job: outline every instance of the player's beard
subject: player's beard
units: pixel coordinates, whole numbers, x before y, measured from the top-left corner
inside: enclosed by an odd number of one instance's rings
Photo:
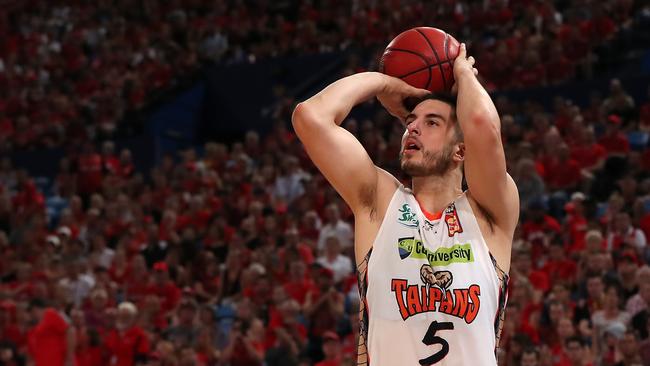
[[[452,167],[453,161],[453,144],[446,144],[442,150],[435,153],[427,150],[421,149],[422,157],[419,161],[414,161],[414,159],[405,159],[402,151],[400,154],[400,163],[402,171],[412,177],[433,176],[431,175],[439,176],[443,175],[449,171]]]

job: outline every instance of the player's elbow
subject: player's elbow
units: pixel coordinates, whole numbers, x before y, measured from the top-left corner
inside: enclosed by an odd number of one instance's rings
[[[307,102],[300,102],[295,108],[292,115],[292,124],[297,133],[301,128],[302,130],[303,125],[307,123],[310,114],[311,114],[309,110],[310,108]]]
[[[295,131],[299,138],[310,131],[314,129],[319,123],[319,119],[314,109],[314,106],[309,103],[309,100],[298,104],[295,108],[292,115],[292,124]]]
[[[474,139],[489,142],[500,142],[501,138],[500,123],[498,115],[492,117],[490,114],[474,113],[468,120],[469,128],[466,128],[463,132],[466,141]]]

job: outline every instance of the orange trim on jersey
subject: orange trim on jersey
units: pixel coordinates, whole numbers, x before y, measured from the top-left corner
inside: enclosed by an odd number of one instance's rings
[[[441,218],[443,210],[435,213],[431,213],[426,210],[420,203],[416,198],[416,200],[421,210],[424,215],[429,221],[433,221],[438,220]]]

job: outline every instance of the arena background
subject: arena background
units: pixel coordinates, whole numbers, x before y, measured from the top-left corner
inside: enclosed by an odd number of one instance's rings
[[[469,53],[476,57],[482,83],[491,92],[500,113],[509,171],[520,189],[522,216],[514,241],[508,306],[498,363],[508,365],[650,365],[650,251],[646,243],[650,232],[650,5],[640,0],[493,0],[279,1],[175,0],[0,1],[0,365],[355,365],[358,299],[352,252],[352,214],[308,159],[292,131],[290,117],[294,105],[343,75],[376,69],[380,54],[395,34],[415,26],[435,26],[468,43]],[[397,174],[397,155],[402,128],[373,100],[357,108],[343,125],[358,137],[376,163]]]

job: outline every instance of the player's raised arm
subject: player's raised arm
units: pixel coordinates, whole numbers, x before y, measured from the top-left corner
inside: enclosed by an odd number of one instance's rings
[[[519,213],[519,203],[517,189],[515,183],[506,171],[506,163],[503,145],[501,139],[499,115],[489,95],[476,78],[477,72],[473,67],[474,63],[474,57],[467,58],[466,47],[463,43],[454,64],[454,74],[458,93],[457,102],[457,117],[464,135],[465,149],[464,167],[466,179],[471,196],[485,209],[497,225],[508,235],[512,235],[516,226]]]
[[[333,83],[317,94],[306,101],[298,104],[293,114],[292,120],[295,131],[313,162],[349,205],[356,214],[358,209],[372,207],[377,191],[378,179],[387,179],[386,174],[380,174],[363,147],[357,139],[340,125],[354,106],[370,98],[377,96],[392,115],[403,117],[407,114],[401,103],[406,97],[427,95],[428,91],[414,88],[400,80],[380,73],[368,72],[348,76]]]

